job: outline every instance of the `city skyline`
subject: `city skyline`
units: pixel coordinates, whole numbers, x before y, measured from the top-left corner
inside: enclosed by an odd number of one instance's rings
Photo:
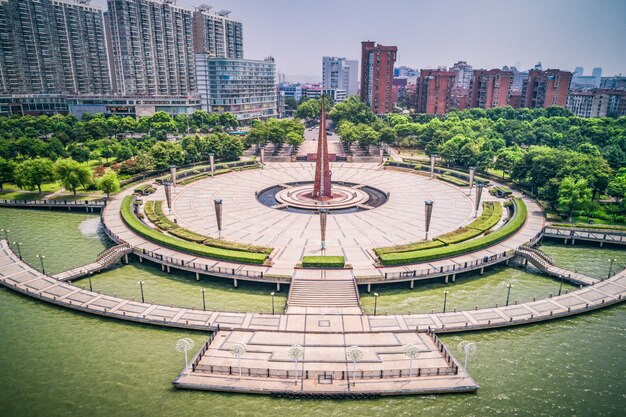
[[[248,0],[217,1],[178,0],[177,5],[192,8],[205,3],[214,6],[214,10],[228,9],[232,11],[231,17],[244,23],[244,38],[247,58],[262,59],[271,54],[276,60],[278,70],[290,76],[317,77],[321,82],[321,56],[344,56],[348,59],[358,59],[361,40],[376,40],[380,44],[398,45],[398,60],[396,65],[423,68],[449,67],[458,60],[465,60],[475,68],[500,68],[504,65],[515,65],[523,69],[530,69],[540,60],[545,68],[556,68],[571,71],[579,65],[589,71],[594,67],[602,67],[604,77],[626,73],[626,56],[619,54],[620,40],[626,38],[626,2],[607,0],[589,4],[580,0],[543,2],[532,0],[512,12],[509,3],[490,0],[477,3],[449,0],[434,4],[421,2],[411,3],[392,1],[383,3],[347,1],[333,2],[325,0],[311,4],[278,0],[264,2]],[[91,3],[106,9],[106,0],[95,0]],[[293,17],[306,14],[306,20]],[[319,29],[319,21],[324,21],[323,30]],[[541,28],[532,32],[527,28]]]

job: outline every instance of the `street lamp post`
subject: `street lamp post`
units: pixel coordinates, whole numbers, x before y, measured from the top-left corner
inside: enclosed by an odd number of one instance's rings
[[[176,187],[177,183],[177,166],[175,165],[171,165],[170,168],[171,174],[171,178],[172,186],[175,187]]]
[[[172,212],[172,182],[170,181],[164,180],[162,183],[164,187],[165,191],[166,201],[168,206],[169,214],[173,213]]]
[[[560,297],[562,290],[563,282],[563,278],[564,278],[562,274],[559,275],[560,281],[560,282],[558,294]]]
[[[36,257],[39,258],[42,272],[44,274],[46,274],[45,269],[44,262],[45,256],[37,254]]]
[[[218,238],[221,239],[222,223],[222,216],[223,210],[222,206],[223,202],[222,199],[215,199],[214,202],[215,211],[218,230]]]
[[[506,306],[510,305],[509,304],[510,296],[511,289],[513,285],[510,282],[507,286],[508,290],[507,291]],[[560,295],[560,290],[559,293]]]
[[[433,201],[429,200],[425,200],[425,240],[428,240],[428,236],[431,219],[433,206]]]
[[[20,260],[22,260],[21,245],[23,244],[19,242],[13,242],[16,247],[18,251],[18,255]]]
[[[474,355],[477,350],[477,345],[473,342],[465,341],[463,341],[459,343],[458,348],[463,351],[464,351],[464,371],[467,376],[467,372],[468,358],[469,356]]]
[[[474,180],[476,168],[474,167],[470,167],[469,170],[469,195],[471,196]]]
[[[92,293],[93,290],[92,281],[91,275],[92,277],[92,272],[89,272],[88,275],[89,289]]]
[[[430,157],[430,161],[431,179],[435,178],[434,177],[434,175],[435,161],[438,156],[439,155],[431,155]]]
[[[444,296],[443,313],[447,312],[446,311],[447,301],[447,299],[449,291],[445,290],[444,292]]]
[[[213,178],[214,174],[214,154],[212,153],[210,153],[209,156],[211,172],[211,175]]]
[[[478,183],[476,186],[477,189],[475,199],[475,217],[477,217],[480,206],[481,198],[483,190],[484,185],[482,183]]]
[[[609,268],[609,272],[608,273],[607,278],[610,278],[612,273],[613,265],[613,263],[617,261],[618,260],[614,258],[610,258],[612,259],[609,259],[610,264]]]
[[[202,289],[201,290],[203,302],[203,310],[206,311],[206,307],[205,294],[205,290],[204,288]]]
[[[270,295],[271,295],[272,307],[272,315],[276,314],[275,313],[275,302],[274,300],[275,292],[272,291]]]
[[[319,210],[320,220],[321,242],[321,248],[323,252],[325,250],[325,246],[327,222],[328,214],[329,210],[327,208],[323,208]]]
[[[377,300],[379,295],[376,291],[374,294],[375,299],[374,310],[374,315],[377,315]]]
[[[178,340],[175,346],[177,351],[182,352],[184,353],[185,361],[185,367],[189,366],[188,365],[188,356],[187,352],[193,348],[195,344],[191,339],[187,338],[183,338]]]
[[[141,297],[142,303],[146,302],[145,301],[144,296],[144,292],[143,287],[144,283],[143,281],[139,281],[138,284],[140,285]]]

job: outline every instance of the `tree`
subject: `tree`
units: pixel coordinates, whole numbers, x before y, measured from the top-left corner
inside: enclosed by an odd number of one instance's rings
[[[359,100],[359,98],[355,96],[351,96],[344,101],[334,106],[330,113],[330,116],[334,122],[338,125],[341,121],[346,120],[356,124],[359,123],[372,123],[376,120],[376,116],[367,105]]]
[[[294,132],[288,132],[286,138],[287,136],[287,143],[292,146],[294,150],[297,150],[300,145],[304,142],[304,138],[300,135]]]
[[[511,172],[516,163],[517,163],[523,158],[524,152],[518,145],[514,145],[516,146],[505,148],[501,148],[496,155],[495,168],[502,171],[502,178],[504,179],[505,174],[510,175]]]
[[[54,181],[54,167],[52,161],[46,158],[35,158],[23,162],[16,166],[14,173],[14,179],[17,186],[21,188],[31,190],[38,189],[39,193],[43,192],[40,185]]]
[[[154,161],[155,165],[157,169],[165,169],[172,165],[181,165],[184,161],[184,152],[181,145],[177,143],[165,142],[158,142],[154,145],[153,145],[150,152]]]
[[[54,170],[56,178],[65,189],[70,191],[75,195],[78,188],[81,187],[86,188],[91,182],[91,172],[86,164],[82,164],[69,158],[58,160],[54,165]]]
[[[294,97],[292,96],[287,96],[289,97],[285,97],[285,107],[291,110],[296,110],[298,106],[298,104]]]
[[[623,201],[626,196],[626,168],[621,168],[612,180],[608,184],[607,188],[607,192],[610,196],[615,198],[619,201]]]
[[[316,119],[320,118],[321,112],[321,105],[319,100],[313,99],[309,99],[298,106],[295,115],[300,118],[307,120]]]
[[[98,190],[105,192],[109,199],[110,194],[118,192],[120,189],[120,184],[116,173],[112,170],[108,170],[105,174],[97,180],[96,186]]]
[[[559,208],[568,213],[569,221],[572,222],[573,213],[576,211],[583,210],[591,204],[592,200],[592,191],[585,179],[576,179],[569,177],[563,179],[558,192],[558,202]]]
[[[3,188],[3,183],[13,182],[14,173],[16,165],[14,162],[0,157],[0,190],[4,189]]]

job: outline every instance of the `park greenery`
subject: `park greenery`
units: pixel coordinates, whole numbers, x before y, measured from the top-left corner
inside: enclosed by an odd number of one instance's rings
[[[261,147],[270,143],[273,144],[275,153],[279,151],[285,143],[291,145],[295,151],[304,142],[304,125],[297,120],[285,119],[281,120],[275,119],[270,119],[266,122],[260,121],[254,121],[251,128],[246,137],[245,142],[246,146],[253,146]]]
[[[586,119],[572,115],[568,110],[558,107],[543,109],[514,109],[509,107],[455,111],[444,116],[391,114],[382,119],[377,117],[354,96],[344,102],[336,104],[330,113],[345,148],[349,149],[354,143],[367,152],[370,147],[393,143],[400,149],[409,149],[426,155],[439,155],[441,165],[466,170],[473,165],[486,174],[496,174],[528,191],[546,203],[548,208],[568,217],[585,216],[605,221],[624,222],[626,183],[626,117]],[[562,197],[571,191],[577,196],[571,200]]]
[[[242,250],[255,253],[260,253],[268,255],[272,253],[272,248],[250,245],[241,243],[231,242],[202,235],[181,227],[177,224],[173,222],[164,214],[163,207],[163,201],[149,201],[144,204],[144,213],[153,224],[163,231],[184,240],[208,246],[225,249]]]
[[[421,246],[412,250],[399,252],[387,252],[378,254],[381,264],[387,266],[418,263],[433,260],[445,258],[476,251],[493,245],[507,238],[517,232],[525,224],[527,213],[527,209],[525,204],[521,198],[514,198],[512,201],[514,213],[512,218],[502,227],[493,231],[489,234],[487,229],[482,236],[472,239],[459,241],[455,239],[456,243],[447,244],[440,240],[436,239],[445,246],[425,247]],[[484,225],[490,224],[490,220],[486,218],[482,220]],[[493,211],[489,216],[493,217]]]
[[[393,144],[398,149],[427,156],[438,155],[443,169],[466,171],[470,166],[476,166],[483,177],[496,175],[539,198],[548,210],[575,221],[587,218],[599,222],[624,222],[626,186],[626,117],[586,119],[574,116],[566,109],[555,107],[544,109],[514,109],[510,107],[454,111],[444,116],[391,114],[380,118],[355,96],[340,103],[327,102],[330,117],[347,154],[356,146],[368,154],[371,148]],[[224,132],[237,126],[237,120],[231,114],[214,114],[198,111],[192,114],[172,117],[162,111],[138,120],[129,117],[85,115],[81,121],[72,115],[6,117],[0,119],[0,185],[41,191],[44,184],[56,182],[72,193],[82,189],[114,190],[109,181],[98,181],[110,170],[122,180],[141,173],[166,170],[170,165],[192,164],[208,160],[210,153],[218,160],[235,160],[241,157],[245,147],[272,144],[276,153],[287,143],[295,153],[303,140],[305,125],[298,119],[254,121],[245,139]],[[308,122],[319,118],[320,99],[308,99],[299,104],[295,114]],[[447,175],[444,170],[440,178],[457,183],[466,179]],[[86,178],[86,169],[94,171],[91,179]]]
[[[158,244],[188,253],[203,256],[210,258],[252,264],[264,264],[268,257],[266,253],[257,253],[244,250],[228,249],[205,245],[183,240],[163,233],[150,227],[144,223],[135,216],[133,208],[134,204],[134,196],[127,196],[123,199],[120,212],[124,221],[134,232],[151,241]]]
[[[217,160],[236,160],[243,154],[243,143],[241,139],[224,131],[239,126],[233,114],[212,114],[197,110],[194,114],[172,117],[164,112],[157,112],[152,116],[139,118],[97,115],[85,115],[81,121],[72,115],[6,117],[0,118],[0,190],[6,184],[13,184],[21,189],[42,191],[42,185],[57,181],[61,187],[75,194],[79,189],[90,190],[96,188],[108,194],[116,192],[119,188],[115,175],[123,179],[139,173],[155,170],[165,170],[171,165],[190,164],[209,159],[209,154],[214,154]],[[171,139],[183,136],[178,142]]]

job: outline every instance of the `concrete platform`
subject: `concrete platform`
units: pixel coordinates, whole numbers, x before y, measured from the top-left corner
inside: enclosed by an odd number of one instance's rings
[[[474,392],[480,387],[459,365],[433,333],[399,332],[390,333],[368,332],[332,334],[311,332],[231,331],[219,331],[201,350],[174,382],[177,388],[218,391],[232,391],[261,394],[329,394],[348,397],[355,393],[365,393],[379,395],[396,395],[457,392]],[[236,343],[245,343],[246,351],[241,358],[241,375],[238,361],[229,350]],[[359,346],[363,357],[355,364],[347,358],[347,349],[354,345]],[[296,365],[289,355],[289,348],[295,344],[302,345],[303,356]],[[420,350],[419,356],[411,364],[403,349],[408,344],[412,344]]]

